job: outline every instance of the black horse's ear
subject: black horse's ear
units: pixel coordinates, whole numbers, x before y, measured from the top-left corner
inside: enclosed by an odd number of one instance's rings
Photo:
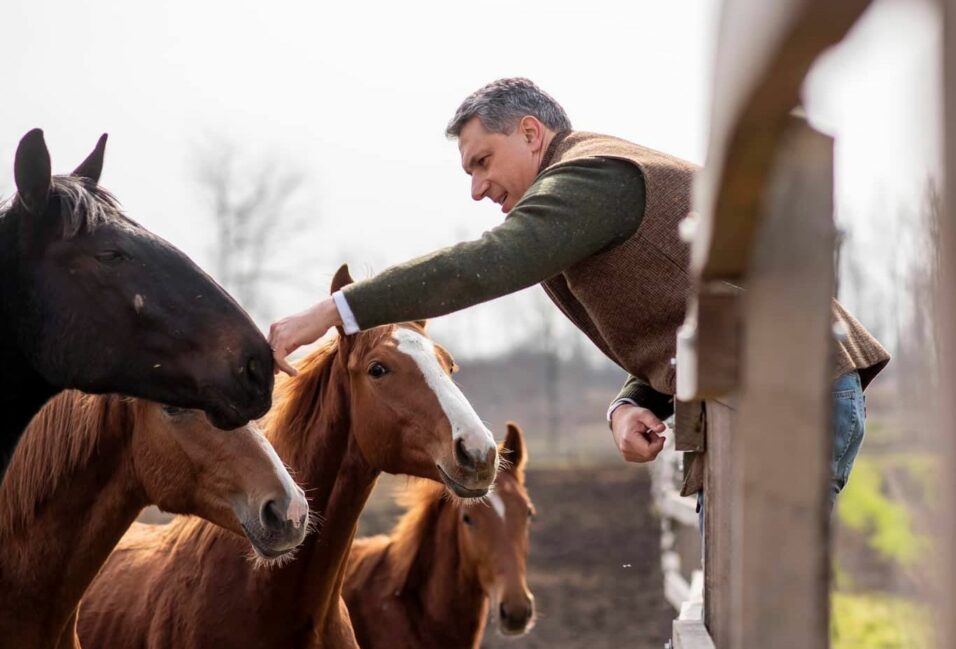
[[[502,446],[504,458],[511,464],[509,469],[519,476],[523,476],[523,472],[528,459],[524,436],[523,432],[518,425],[510,421],[507,424],[507,431],[505,440]]]
[[[21,139],[15,155],[14,174],[19,198],[28,211],[34,214],[41,214],[46,207],[51,187],[51,162],[49,153],[45,143],[42,130],[37,128],[30,131]]]
[[[108,135],[104,132],[99,139],[94,149],[84,161],[72,172],[72,176],[90,179],[95,184],[97,184],[101,175],[104,161],[105,148]]]
[[[336,272],[332,280],[330,293],[334,293],[345,286],[354,282],[349,271],[348,264],[346,263],[341,266]]]

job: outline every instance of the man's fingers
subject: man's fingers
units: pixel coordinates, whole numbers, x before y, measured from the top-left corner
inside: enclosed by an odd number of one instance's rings
[[[277,351],[274,356],[275,360],[276,367],[290,376],[296,376],[298,373],[297,369],[290,364],[284,357],[280,356]]]

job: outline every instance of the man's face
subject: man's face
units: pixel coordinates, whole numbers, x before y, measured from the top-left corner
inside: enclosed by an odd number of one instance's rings
[[[477,201],[487,198],[500,205],[502,212],[508,213],[529,187],[537,176],[540,159],[541,138],[529,133],[520,124],[508,135],[488,132],[477,117],[473,117],[462,129],[458,137],[463,170],[472,177],[471,192],[472,198]]]

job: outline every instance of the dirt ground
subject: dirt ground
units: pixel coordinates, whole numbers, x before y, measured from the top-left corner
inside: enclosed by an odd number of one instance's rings
[[[535,596],[538,615],[537,626],[522,638],[506,638],[498,634],[494,623],[490,623],[482,648],[511,648],[661,649],[669,636],[670,622],[676,615],[663,599],[658,518],[650,509],[649,475],[643,467],[622,466],[528,469],[528,487],[538,513],[532,529],[528,582]],[[359,534],[383,533],[391,526],[397,512],[388,495],[397,483],[384,482],[363,515]]]

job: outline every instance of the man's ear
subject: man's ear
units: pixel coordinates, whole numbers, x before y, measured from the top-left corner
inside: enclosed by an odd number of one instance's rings
[[[523,432],[516,423],[509,421],[507,424],[507,433],[501,449],[506,460],[510,463],[509,469],[523,482],[524,469],[528,459],[524,436]]]
[[[543,124],[535,117],[530,115],[525,115],[519,122],[518,127],[521,135],[534,153],[536,153],[542,148],[544,140],[545,128]]]

